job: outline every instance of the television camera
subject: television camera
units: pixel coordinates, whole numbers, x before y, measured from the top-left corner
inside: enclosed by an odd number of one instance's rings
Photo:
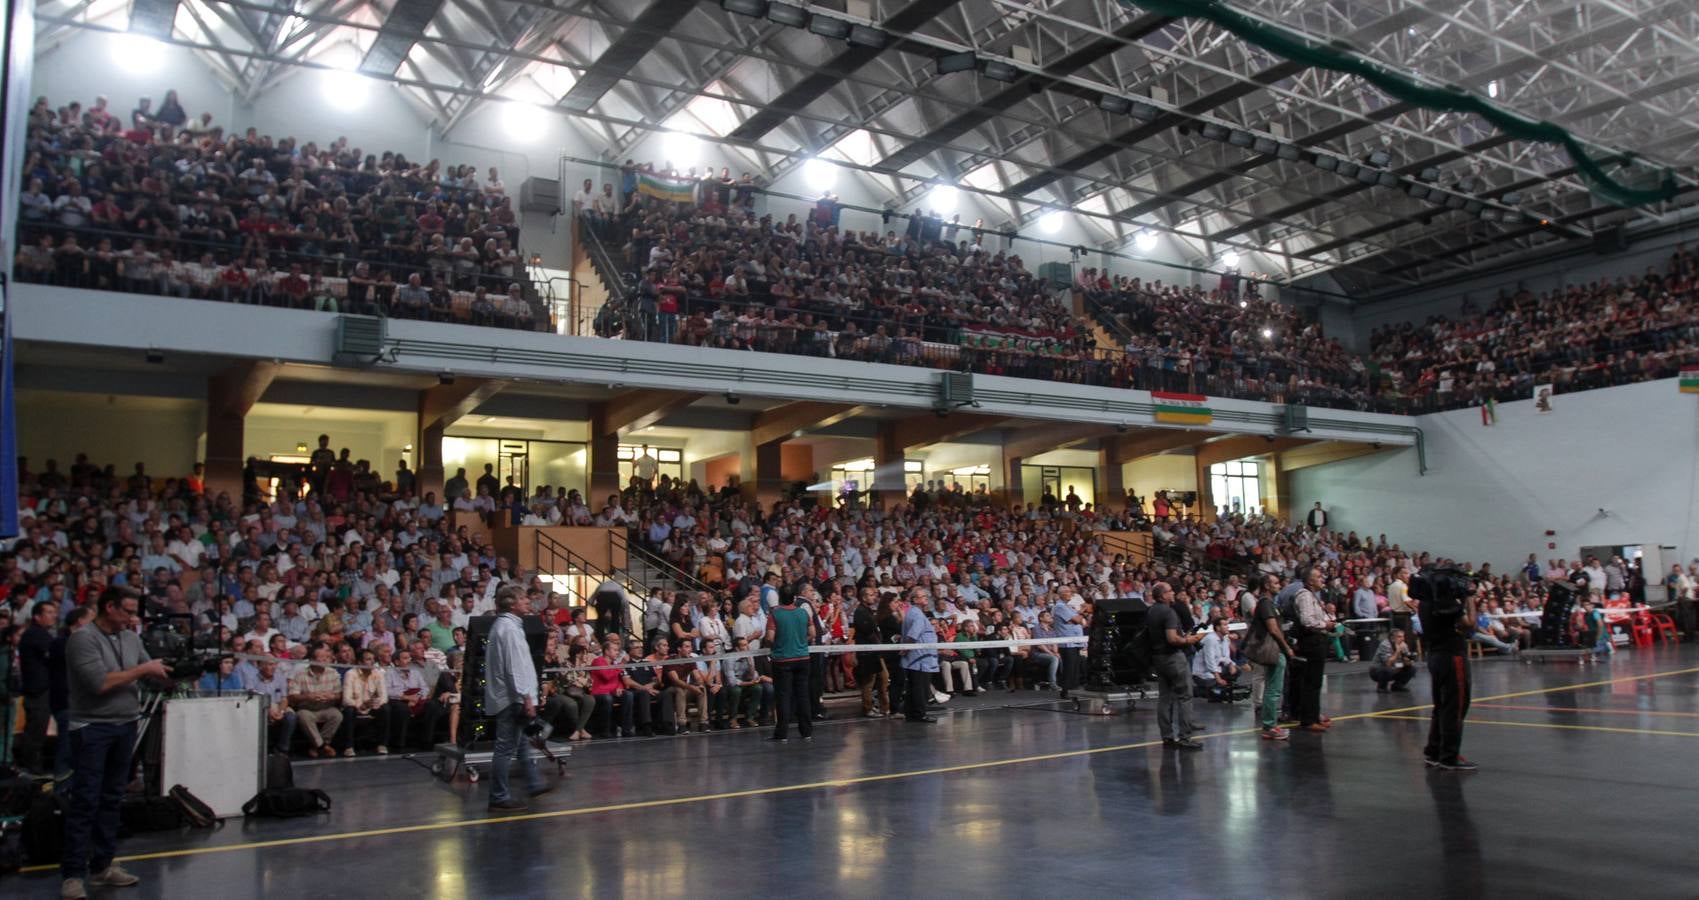
[[[196,680],[204,673],[217,672],[221,649],[217,644],[216,633],[197,634],[193,626],[193,616],[187,613],[156,613],[146,615],[141,636],[143,645],[150,658],[164,662],[173,680],[178,682]]]

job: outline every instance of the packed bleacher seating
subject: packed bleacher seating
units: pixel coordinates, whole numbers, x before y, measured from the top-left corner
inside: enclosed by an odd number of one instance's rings
[[[1404,323],[1377,329],[1372,338],[1372,360],[1412,410],[1443,409],[1534,397],[1536,386],[1550,384],[1555,394],[1677,376],[1682,366],[1699,364],[1699,272],[1693,252],[1679,247],[1661,272],[1652,267],[1643,275],[1600,280],[1558,291],[1504,293],[1485,312],[1467,312],[1458,320],[1434,316],[1422,324]]]
[[[1059,502],[1016,506],[991,493],[927,487],[892,505],[821,505],[805,491],[763,509],[731,485],[718,490],[667,478],[633,483],[594,508],[574,489],[540,487],[532,493],[457,476],[444,488],[460,495],[450,507],[413,493],[413,472],[381,484],[369,466],[330,454],[328,445],[300,471],[249,469],[242,497],[208,496],[200,474],[158,479],[137,464],[127,476],[79,457],[66,471],[50,460],[38,472],[21,462],[21,536],[0,548],[0,646],[9,647],[45,620],[37,641],[87,621],[82,613],[107,585],[125,585],[146,595],[148,616],[177,614],[229,659],[199,682],[206,691],[239,687],[272,696],[272,739],[279,749],[319,756],[398,751],[459,737],[459,675],[468,619],[489,611],[500,585],[521,586],[550,628],[546,663],[555,668],[543,708],[559,734],[577,739],[743,727],[771,716],[771,676],[764,658],[698,665],[691,657],[761,645],[766,614],[780,591],[795,592],[816,610],[820,644],[887,644],[899,626],[897,600],[912,586],[929,588],[940,640],[1064,638],[1063,605],[1087,621],[1101,599],[1142,596],[1158,580],[1174,586],[1182,622],[1242,621],[1241,592],[1269,574],[1284,582],[1313,566],[1323,572],[1337,658],[1369,654],[1380,620],[1396,617],[1403,599],[1401,575],[1435,559],[1388,542],[1232,513],[1213,521],[1146,516],[1140,503],[1114,512]],[[484,525],[496,522],[569,523],[626,528],[634,549],[677,567],[615,616],[588,596],[559,594],[543,572],[521,571],[492,550]],[[1062,678],[1059,645],[945,652],[934,701],[983,691],[1054,687]],[[1493,611],[1540,610],[1545,579],[1593,576],[1630,596],[1643,582],[1619,561],[1533,566],[1509,575],[1478,569]],[[881,666],[847,655],[819,655],[812,692],[816,716],[835,692],[860,692],[859,715],[889,715],[899,680],[880,679]],[[1162,550],[1140,560],[1106,551],[1100,532],[1150,529]],[[1527,644],[1519,619],[1482,619],[1478,641],[1504,649]],[[639,663],[621,672],[584,666]],[[484,515],[472,526],[452,510]],[[26,741],[20,761],[39,746]]]
[[[247,131],[227,133],[208,113],[190,120],[172,91],[157,110],[145,99],[127,117],[109,108],[106,97],[54,107],[41,97],[30,111],[15,272],[24,281],[251,304],[532,329],[547,322],[529,297],[516,210],[495,168],[482,180],[471,165],[417,164],[392,151],[369,155],[340,137],[327,145]]]

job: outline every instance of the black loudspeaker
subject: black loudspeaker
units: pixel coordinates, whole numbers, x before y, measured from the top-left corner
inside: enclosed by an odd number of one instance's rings
[[[469,620],[461,691],[462,743],[468,746],[478,741],[493,739],[493,725],[490,712],[485,711],[483,703],[487,676],[485,672],[486,651],[490,631],[498,616],[487,615],[473,617]],[[544,660],[548,629],[539,617],[522,617],[525,635],[535,669],[540,674],[545,667]]]
[[[1542,615],[1534,635],[1535,646],[1539,648],[1563,649],[1573,647],[1568,623],[1577,596],[1572,586],[1564,582],[1555,582],[1548,585],[1548,592]]]
[[[1621,253],[1629,249],[1630,241],[1627,234],[1621,226],[1596,231],[1593,237],[1593,249],[1596,254],[1607,255]]]
[[[1095,606],[1088,642],[1088,668],[1084,685],[1089,690],[1104,691],[1141,684],[1149,680],[1152,674],[1149,650],[1144,637],[1148,606],[1140,598],[1121,598],[1098,601]]]

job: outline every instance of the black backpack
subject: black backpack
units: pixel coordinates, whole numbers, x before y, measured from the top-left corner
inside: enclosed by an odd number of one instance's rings
[[[264,789],[243,806],[243,815],[253,817],[293,818],[314,815],[331,810],[332,800],[322,789],[292,788]]]
[[[292,763],[287,753],[274,751],[268,754],[266,764],[264,789],[292,788],[294,786],[292,772]]]
[[[65,827],[64,820],[64,808],[60,797],[48,786],[33,798],[22,824],[22,841],[24,856],[29,863],[35,865],[56,865],[61,861]]]

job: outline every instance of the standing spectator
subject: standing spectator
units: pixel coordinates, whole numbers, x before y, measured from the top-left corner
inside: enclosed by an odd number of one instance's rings
[[[901,665],[905,672],[905,718],[910,723],[932,723],[938,720],[926,713],[926,703],[932,692],[931,676],[940,670],[937,649],[929,647],[901,651]],[[917,586],[910,589],[907,609],[903,614],[901,630],[901,644],[932,644],[937,642],[937,635],[927,614],[930,608],[930,593],[926,588]]]
[[[72,743],[73,781],[65,816],[65,833],[61,866],[61,898],[79,900],[86,897],[86,886],[133,886],[140,880],[116,863],[120,803],[130,778],[140,712],[139,681],[169,682],[169,672],[162,661],[150,660],[136,630],[139,623],[139,596],[127,588],[109,587],[98,596],[95,626],[73,633],[66,648],[69,683],[69,736]]]
[[[71,636],[91,623],[94,611],[88,606],[77,606],[69,610],[61,629],[50,648],[49,663],[50,690],[49,699],[51,713],[56,724],[58,736],[53,773],[56,790],[63,794],[69,791],[72,766],[69,705],[70,696],[67,648]]]
[[[781,595],[779,606],[769,613],[766,636],[770,650],[777,706],[774,732],[770,739],[779,742],[786,742],[788,726],[794,717],[799,733],[805,741],[811,740],[812,720],[808,696],[809,662],[808,646],[816,637],[813,615],[798,607],[795,592],[786,592]]]
[[[1285,688],[1288,663],[1296,655],[1282,628],[1279,611],[1275,598],[1279,590],[1279,579],[1273,575],[1264,575],[1249,624],[1251,638],[1257,638],[1259,630],[1276,643],[1280,652],[1273,664],[1258,663],[1254,679],[1261,682],[1261,695],[1257,699],[1262,739],[1282,742],[1288,739],[1286,731],[1279,726],[1282,696]]]
[[[1055,629],[1059,638],[1078,638],[1084,635],[1083,618],[1070,602],[1073,598],[1074,590],[1072,586],[1064,585],[1058,590],[1058,599],[1050,608]],[[1071,690],[1078,688],[1081,669],[1081,647],[1076,643],[1058,643],[1060,659],[1060,698],[1069,699]]]
[[[891,714],[889,690],[889,676],[884,670],[879,653],[872,652],[858,652],[856,656],[855,680],[860,690],[863,717],[874,718]],[[851,619],[852,642],[859,645],[877,645],[882,643],[877,623],[876,610],[878,595],[877,590],[870,586],[861,589],[860,600]]]
[[[58,606],[49,599],[35,604],[17,647],[17,660],[25,719],[23,737],[12,760],[21,769],[33,772],[48,772],[49,768],[42,751],[51,717],[50,688],[50,652],[54,640],[53,629],[58,621]],[[61,742],[66,737],[61,732]]]
[[[1192,685],[1185,648],[1202,642],[1203,634],[1181,634],[1181,622],[1173,609],[1173,589],[1165,582],[1158,582],[1150,589],[1149,598],[1152,602],[1146,620],[1146,633],[1159,688],[1157,719],[1164,746],[1198,751],[1203,746],[1191,736],[1197,730],[1191,715]]]
[[[489,807],[492,811],[510,811],[526,809],[527,803],[512,796],[508,783],[508,767],[516,753],[524,770],[530,796],[534,797],[553,789],[541,778],[529,743],[520,732],[536,714],[539,695],[538,679],[525,637],[522,617],[530,614],[530,598],[524,590],[512,586],[499,589],[496,596],[497,618],[491,628],[487,646],[485,708],[495,711],[495,739],[491,762],[491,781]]]
[[[1323,588],[1324,580],[1321,569],[1312,567],[1306,573],[1302,588],[1297,592],[1293,601],[1297,620],[1298,648],[1301,658],[1295,674],[1293,707],[1301,729],[1314,733],[1324,733],[1330,727],[1331,719],[1320,713],[1320,697],[1334,623],[1327,615],[1317,594]]]

